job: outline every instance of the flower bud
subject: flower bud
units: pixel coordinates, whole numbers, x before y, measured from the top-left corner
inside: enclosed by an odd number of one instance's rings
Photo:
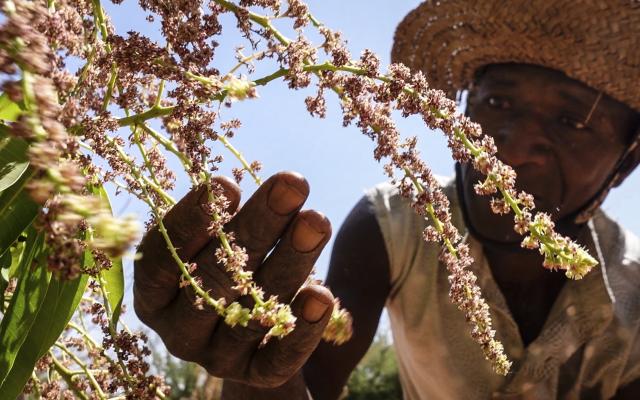
[[[234,76],[229,76],[226,84],[223,88],[227,93],[227,99],[232,101],[237,100],[244,100],[248,98],[253,98],[257,97],[257,93],[253,82],[248,80],[245,76],[241,75],[238,79]]]
[[[94,232],[90,244],[92,248],[101,250],[111,257],[116,257],[120,256],[132,245],[139,240],[140,227],[134,216],[127,216],[121,219],[114,217],[107,212],[100,212],[88,218],[88,222]]]
[[[249,309],[242,307],[238,302],[234,302],[226,308],[225,314],[225,323],[230,326],[233,327],[238,324],[242,326],[247,326],[250,319],[250,315],[251,313]]]
[[[339,300],[336,299],[332,314],[322,336],[324,340],[331,342],[337,345],[341,345],[350,339],[353,333],[352,324],[352,318],[348,311],[340,307]]]

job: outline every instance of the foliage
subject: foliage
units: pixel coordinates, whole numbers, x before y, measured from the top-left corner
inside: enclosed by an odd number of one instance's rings
[[[367,352],[350,377],[342,397],[343,400],[399,400],[403,397],[398,374],[398,369],[394,349],[386,334],[380,333],[376,337]],[[154,346],[154,354],[164,354],[154,359],[154,368],[163,375],[167,384],[172,388],[168,397],[174,400],[216,400],[220,399],[221,387],[221,380],[209,376],[204,369],[196,364],[183,361],[172,356],[162,349]]]
[[[347,384],[347,388],[344,400],[398,400],[402,399],[402,390],[398,375],[398,368],[394,349],[388,338],[385,334],[378,334],[366,354],[351,375]]]
[[[173,400],[220,400],[222,385],[222,380],[209,375],[203,368],[194,363],[187,362],[176,358],[167,353],[163,348],[154,348],[154,354],[159,355],[154,360],[154,366],[157,371],[164,376],[166,384],[171,387],[171,391],[167,397]]]

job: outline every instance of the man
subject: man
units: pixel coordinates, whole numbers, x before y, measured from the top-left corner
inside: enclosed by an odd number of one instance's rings
[[[371,190],[354,208],[337,235],[326,284],[354,317],[354,337],[339,348],[318,341],[331,311],[332,296],[326,289],[313,285],[303,290],[291,304],[298,319],[296,330],[288,337],[258,348],[263,330],[256,326],[229,328],[210,311],[195,310],[190,292],[177,289],[177,268],[168,261],[158,231],[151,231],[140,246],[144,257],[136,264],[135,307],[140,318],[159,333],[172,354],[202,364],[210,373],[225,378],[225,398],[307,399],[307,389],[314,399],[337,399],[349,375],[371,343],[384,305],[389,309],[405,399],[564,398],[640,398],[640,242],[597,209],[611,187],[619,185],[637,165],[640,95],[635,85],[640,77],[640,7],[637,2],[565,1],[494,1],[476,2],[444,0],[423,3],[402,22],[395,37],[394,59],[426,71],[433,84],[451,92],[468,88],[467,114],[495,138],[500,158],[517,170],[519,188],[534,194],[539,210],[551,213],[559,231],[584,245],[601,264],[580,281],[568,281],[562,273],[543,270],[541,255],[521,248],[510,218],[492,215],[486,198],[475,196],[472,186],[481,178],[468,165],[458,166],[455,181],[443,182],[450,198],[454,222],[465,236],[476,261],[472,267],[492,311],[494,327],[515,367],[506,378],[494,374],[469,335],[464,318],[447,299],[447,273],[437,260],[438,247],[420,240],[426,222],[416,216],[391,185],[381,185]],[[309,190],[306,180],[295,173],[281,173],[270,178],[244,205],[226,229],[235,232],[239,244],[247,247],[258,284],[289,302],[330,236],[330,224],[318,211],[300,211]],[[184,258],[197,262],[205,283],[215,294],[231,294],[229,280],[211,258],[217,244],[208,242],[206,214],[198,207],[198,190],[187,195],[166,217],[166,223]],[[239,203],[238,187],[220,178],[235,209]]]

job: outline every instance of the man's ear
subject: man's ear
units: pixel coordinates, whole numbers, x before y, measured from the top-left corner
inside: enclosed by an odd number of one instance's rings
[[[624,158],[622,159],[615,177],[613,183],[612,181],[612,186],[617,187],[633,172],[640,162],[640,125],[636,131],[635,140],[625,154]]]

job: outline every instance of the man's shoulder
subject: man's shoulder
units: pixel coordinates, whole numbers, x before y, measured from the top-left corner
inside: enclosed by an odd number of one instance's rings
[[[640,274],[640,238],[634,233],[623,227],[620,223],[613,219],[604,212],[600,211],[594,217],[594,225],[600,244],[602,251],[607,254],[606,258],[611,262],[627,265],[636,272]]]
[[[598,212],[594,217],[594,223],[604,263],[604,269],[606,273],[606,279],[610,289],[615,298],[616,308],[616,313],[629,321],[640,321],[640,238],[632,232],[626,229],[616,221],[603,212]]]
[[[381,200],[389,199],[393,198],[398,199],[404,202],[408,202],[408,200],[403,198],[400,192],[398,185],[389,181],[385,181],[377,184],[366,191],[366,194],[369,198]],[[452,202],[457,195],[455,188],[455,179],[453,176],[433,175],[447,197],[451,200]]]

